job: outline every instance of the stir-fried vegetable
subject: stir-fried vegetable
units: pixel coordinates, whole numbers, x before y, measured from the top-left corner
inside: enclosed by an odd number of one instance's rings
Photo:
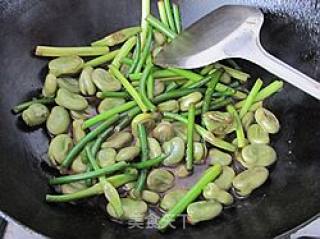
[[[194,224],[218,217],[226,205],[232,205],[236,199],[232,195],[248,196],[268,179],[269,172],[268,167],[276,162],[277,154],[273,147],[269,145],[271,141],[269,134],[276,134],[280,129],[280,122],[271,111],[265,108],[264,100],[282,89],[284,82],[276,80],[262,88],[263,82],[258,78],[250,89],[243,84],[249,81],[250,75],[242,70],[233,59],[222,62],[217,62],[196,70],[172,68],[164,68],[154,65],[153,59],[166,44],[174,39],[182,30],[181,16],[178,5],[167,0],[158,0],[159,21],[150,10],[150,0],[142,0],[141,26],[133,26],[118,30],[94,42],[90,46],[72,47],[38,46],[35,51],[36,56],[51,57],[41,93],[38,97],[13,107],[13,113],[22,113],[22,119],[29,127],[45,125],[50,139],[48,155],[51,166],[59,170],[62,175],[51,178],[49,184],[62,194],[45,196],[48,202],[68,202],[103,195],[107,201],[106,210],[109,216],[123,221],[132,220],[143,224],[149,215],[161,216],[157,226],[159,230],[165,230],[181,213],[187,213],[187,222]],[[85,61],[80,57],[92,57]],[[158,205],[162,210],[154,210]]]

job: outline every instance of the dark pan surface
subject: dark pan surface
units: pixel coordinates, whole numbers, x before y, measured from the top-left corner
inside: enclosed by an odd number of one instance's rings
[[[87,206],[55,205],[44,203],[45,194],[51,191],[46,182],[48,171],[46,151],[48,144],[47,136],[42,128],[27,130],[19,118],[11,114],[10,109],[20,101],[28,99],[40,89],[46,70],[46,60],[34,58],[31,51],[35,45],[41,44],[54,45],[78,45],[85,44],[119,28],[140,23],[140,1],[120,0],[116,1],[98,0],[85,1],[75,0],[64,1],[60,0],[21,0],[19,1],[0,1],[0,118],[0,210],[6,214],[42,234],[56,238],[127,238],[159,238],[163,235],[151,230],[135,230],[113,223],[100,211]],[[285,232],[320,212],[320,106],[319,102],[287,84],[282,93],[268,100],[268,106],[280,119],[282,130],[272,140],[277,151],[279,159],[271,174],[270,180],[249,198],[237,203],[216,220],[195,226],[189,226],[184,230],[177,230],[166,233],[166,238],[244,238],[269,238]],[[316,79],[320,79],[319,60],[315,49],[312,45],[307,30],[298,31],[294,21],[289,18],[279,18],[269,14],[262,32],[262,43],[272,53]],[[244,69],[266,80],[270,80],[270,75],[257,66],[242,62]],[[187,1],[182,1],[182,9],[186,9]]]

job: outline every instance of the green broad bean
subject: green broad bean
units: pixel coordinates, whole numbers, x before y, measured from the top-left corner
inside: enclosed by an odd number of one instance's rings
[[[250,143],[255,144],[268,144],[270,141],[269,134],[259,125],[257,124],[253,124],[248,128],[247,133],[247,137]]]
[[[241,155],[243,166],[250,168],[257,166],[261,166],[266,167],[271,165],[276,161],[277,157],[275,150],[270,146],[269,145],[261,144],[252,144],[245,146],[242,150]]]
[[[132,182],[130,182],[125,184],[124,186],[123,184],[123,188],[125,191],[129,191],[135,187],[136,181]]]
[[[68,77],[70,78],[57,78],[57,82],[60,89],[61,88],[68,90],[69,92],[76,93],[76,94],[80,93],[79,83],[78,80]]]
[[[150,159],[155,158],[161,155],[162,154],[162,150],[159,142],[154,138],[149,137],[148,139],[149,151],[149,157]]]
[[[122,66],[121,64],[120,71],[123,75],[128,75],[129,69],[130,71],[130,66],[125,64],[123,64]]]
[[[177,113],[179,110],[179,102],[176,100],[170,100],[159,104],[158,105],[157,107],[160,112],[168,112]]]
[[[157,192],[164,192],[173,187],[175,178],[171,172],[165,169],[154,169],[148,174],[147,179],[147,185],[150,190]]]
[[[162,80],[157,80],[156,78],[154,86],[154,96],[157,96],[164,92],[165,88],[165,86],[164,82],[160,81]]]
[[[176,122],[172,123],[175,134],[175,136],[182,138],[186,143],[187,139],[187,125],[185,123],[179,122]],[[193,139],[194,142],[199,142],[201,139],[200,135],[196,132],[194,132]]]
[[[60,106],[56,106],[54,107],[53,107],[47,120],[46,125],[47,129],[51,134],[56,135],[64,133],[66,133],[68,129],[70,122],[70,117],[68,112],[64,107]]]
[[[70,74],[74,74],[79,72],[82,68],[84,64],[84,61],[78,56],[61,56],[63,57],[59,57],[50,61],[48,65],[49,69],[49,72],[57,77],[61,75]]]
[[[121,198],[121,203],[123,210],[123,215],[120,217],[117,216],[114,209],[110,203],[108,203],[107,207],[107,211],[110,216],[121,220],[127,220],[139,222],[143,222],[145,218],[148,208],[147,204],[143,201],[129,198]]]
[[[101,147],[104,148],[109,148],[120,149],[130,144],[133,138],[131,133],[122,131],[121,132],[117,132],[115,133],[107,139],[107,141],[103,143]]]
[[[217,149],[214,148],[209,150],[209,155],[210,165],[220,164],[221,166],[225,166],[230,165],[230,164],[232,161],[232,156],[229,154],[221,151]]]
[[[153,34],[154,39],[157,45],[160,46],[164,45],[166,42],[166,37],[161,33],[157,31],[154,31]]]
[[[201,101],[202,97],[203,97],[202,93],[198,92],[194,92],[180,98],[179,100],[180,108],[181,111],[188,111],[189,108],[191,104],[196,104]]]
[[[120,149],[116,157],[116,161],[120,162],[121,161],[131,161],[135,159],[139,154],[140,152],[140,148],[135,146],[130,146],[128,147],[127,147]]]
[[[177,164],[183,160],[185,155],[185,143],[182,139],[178,137],[174,137],[169,141],[163,143],[162,147],[164,152],[167,156],[164,160],[163,163],[163,165],[168,166],[173,166]]]
[[[203,143],[198,142],[194,142],[193,145],[193,163],[196,164],[202,164],[204,161],[207,155],[207,148],[205,144]]]
[[[98,165],[102,168],[110,166],[116,163],[116,157],[117,153],[115,149],[111,148],[104,148],[100,150],[99,150],[97,154],[97,161]]]
[[[31,105],[28,108],[22,112],[22,118],[25,123],[29,126],[35,126],[40,125],[46,121],[48,116],[49,116],[49,112],[48,108],[44,105],[39,103],[35,103]]]
[[[221,77],[219,81],[220,82],[226,84],[230,84],[231,82],[231,78],[230,74],[229,74],[226,72],[224,72]]]
[[[98,68],[94,70],[92,74],[92,79],[97,88],[98,88],[102,91],[119,91],[122,87],[121,83],[116,79],[107,71],[106,70],[101,68]]]
[[[229,190],[231,188],[232,184],[232,182],[235,176],[235,172],[234,171],[231,167],[227,166],[223,166],[222,168],[222,172],[219,176],[215,181],[215,183],[220,189],[225,190]]]
[[[249,112],[246,113],[241,120],[243,127],[247,132],[251,124],[253,124],[254,120],[254,113],[249,111]]]
[[[274,114],[270,111],[264,108],[258,108],[255,113],[255,117],[256,121],[267,133],[274,134],[278,132],[280,128],[280,125],[278,120]]]
[[[148,190],[143,190],[141,194],[141,196],[142,200],[143,200],[148,203],[153,204],[157,204],[159,202],[160,198],[159,194],[155,192]],[[130,193],[132,192],[134,191],[130,191]]]
[[[216,201],[212,200],[210,201],[200,201],[192,203],[187,207],[187,218],[189,223],[194,224],[204,221],[211,220],[216,217],[221,213],[223,208],[221,204]]]
[[[175,175],[180,178],[184,178],[188,177],[191,173],[191,171],[187,169],[186,164],[182,164],[178,166],[177,166],[175,170]]]
[[[153,130],[152,133],[153,137],[157,139],[159,142],[163,143],[163,142],[171,140],[174,136],[174,132],[173,127],[171,123],[166,121],[162,121],[164,122],[160,122]]]
[[[255,168],[248,169],[242,172],[235,177],[233,181],[233,186],[236,190],[237,193],[242,196],[247,196],[252,193],[252,191],[258,188],[265,183],[269,175],[269,174],[268,170],[264,167],[253,167]]]
[[[42,91],[42,95],[45,97],[50,97],[54,96],[58,87],[57,79],[55,75],[49,73],[48,75],[47,73]]]
[[[65,134],[61,134],[59,135],[58,135],[51,140],[48,151],[48,155],[50,160],[53,165],[60,165],[63,161],[71,148],[73,147],[73,143],[71,138],[69,135]]]
[[[87,188],[86,184],[82,181],[78,181],[80,182],[72,182],[74,183],[65,184],[61,185],[61,192],[64,194],[68,194],[75,193],[79,191],[83,190]]]
[[[73,139],[75,144],[79,142],[86,134],[86,133],[83,129],[83,125],[84,121],[80,119],[76,120],[74,120],[72,124],[72,133]]]
[[[219,188],[215,183],[210,183],[204,188],[203,193],[203,197],[208,200],[215,200],[224,205],[231,205],[233,202],[234,201],[232,195],[224,190]]]
[[[98,112],[101,113],[103,112],[119,106],[125,103],[126,102],[125,99],[121,98],[108,97],[104,99],[99,103],[98,110]]]
[[[155,120],[158,119],[159,119],[160,115],[157,113],[142,113],[137,115],[133,118],[133,119],[131,123],[132,134],[135,136],[137,136],[137,130],[138,124],[143,124],[146,128],[147,132],[150,132],[156,125]]]
[[[80,111],[85,109],[88,107],[88,103],[86,99],[84,97],[74,93],[68,91],[68,90],[61,88],[60,88],[57,93],[57,95],[55,101],[58,105],[65,107],[67,109],[71,110]]]
[[[249,111],[254,112],[258,109],[263,107],[263,101],[259,101],[255,103],[249,108]]]
[[[93,68],[91,66],[87,66],[86,68],[85,66],[81,73],[79,79],[79,87],[82,94],[86,96],[91,96],[95,94],[96,92],[96,87],[92,79]]]
[[[83,163],[81,155],[81,153],[73,162],[71,166],[71,168],[72,172],[76,174],[81,173],[82,173],[86,172],[87,166],[87,165]]]
[[[70,110],[70,115],[73,120],[79,120],[77,119],[85,120],[91,117],[92,117],[93,112],[95,112],[95,108],[93,106],[89,105],[86,109],[79,111]]]
[[[227,112],[213,111],[209,111],[204,114],[202,118],[205,126],[209,131],[215,134],[220,135],[225,135],[230,133],[236,129],[236,123],[233,116],[229,113]]]
[[[160,206],[162,209],[167,211],[173,208],[177,203],[179,201],[183,198],[188,191],[189,190],[183,189],[175,189],[166,193],[160,203]]]

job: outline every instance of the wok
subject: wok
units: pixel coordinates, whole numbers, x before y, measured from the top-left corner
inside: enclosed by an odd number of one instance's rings
[[[9,111],[16,104],[38,94],[46,72],[46,60],[33,57],[32,52],[33,47],[40,44],[51,45],[84,45],[122,27],[139,24],[141,6],[139,1],[120,0],[116,1],[108,0],[45,0],[21,0],[17,1],[1,0],[0,5],[0,131],[0,209],[4,215],[41,234],[55,238],[131,238],[183,238],[270,238],[286,232],[320,212],[320,105],[317,100],[286,84],[283,91],[267,101],[268,107],[278,116],[282,126],[281,132],[272,139],[279,159],[267,183],[246,200],[240,200],[215,220],[186,228],[173,230],[165,234],[161,234],[153,230],[128,229],[128,226],[112,223],[101,210],[86,204],[73,205],[67,204],[49,204],[45,202],[45,194],[52,191],[47,182],[48,176],[52,175],[52,171],[48,166],[47,160],[48,137],[43,128],[27,129],[18,117]],[[290,1],[284,1],[280,10],[286,10],[286,3],[290,14],[267,13],[261,36],[263,46],[273,54],[315,79],[320,79],[319,54],[316,47],[319,43],[319,22],[316,15],[320,11],[316,1],[298,1],[290,7]],[[187,25],[215,7],[208,1],[187,1],[180,1],[183,17]],[[260,76],[267,82],[273,77],[258,66],[240,61],[241,66],[254,77]],[[270,3],[275,1],[261,1],[261,4]],[[155,10],[155,0],[152,6]]]

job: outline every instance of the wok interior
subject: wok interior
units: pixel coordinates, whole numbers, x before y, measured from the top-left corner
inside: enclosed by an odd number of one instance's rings
[[[5,1],[0,2],[0,9],[5,9],[0,14],[1,29],[0,34],[0,78],[1,82],[0,115],[0,155],[0,208],[4,213],[40,233],[57,238],[124,238],[129,234],[133,238],[160,236],[155,230],[130,229],[112,222],[100,210],[81,203],[75,206],[67,204],[54,205],[45,203],[45,194],[51,191],[47,183],[47,176],[53,174],[47,164],[48,138],[43,128],[26,129],[20,119],[9,111],[18,103],[38,93],[46,72],[46,60],[32,57],[33,47],[40,44],[64,46],[84,45],[108,33],[123,27],[139,24],[141,6],[139,1],[112,1],[100,0],[82,1],[78,0],[62,1],[46,1],[26,0],[12,3]],[[246,200],[238,202],[213,221],[172,231],[166,234],[167,238],[185,236],[192,239],[197,237],[208,238],[229,238],[234,236],[248,238],[269,238],[284,232],[298,225],[319,212],[320,187],[320,146],[320,104],[315,99],[286,84],[284,90],[267,101],[268,106],[278,117],[281,123],[282,129],[272,140],[279,159],[276,166],[271,170],[271,176],[267,183]],[[312,77],[319,79],[320,74],[317,63],[317,57],[313,52],[307,31],[297,33],[294,21],[267,15],[261,37],[263,45],[272,53]],[[241,61],[244,70],[252,74],[252,78],[259,76],[267,83],[273,77],[257,66]],[[182,8],[188,1],[181,1]]]

